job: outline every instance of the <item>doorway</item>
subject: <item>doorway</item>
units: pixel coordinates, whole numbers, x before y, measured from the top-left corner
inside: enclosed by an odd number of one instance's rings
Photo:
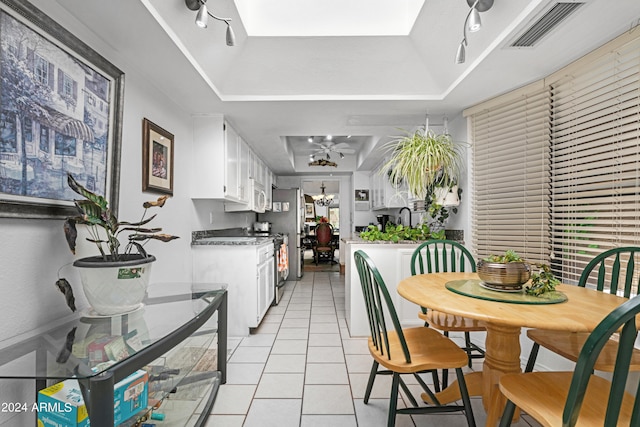
[[[303,241],[305,246],[304,257],[304,271],[339,271],[339,252],[340,210],[340,180],[335,178],[319,179],[315,178],[302,181],[302,188],[305,199],[307,215],[305,223]],[[334,227],[334,238],[332,242],[335,248],[334,254],[333,258],[334,262],[323,261],[315,265],[313,246],[315,242],[315,229],[319,221],[326,220]],[[323,199],[325,203],[318,203],[313,197]],[[314,214],[310,214],[312,208]]]

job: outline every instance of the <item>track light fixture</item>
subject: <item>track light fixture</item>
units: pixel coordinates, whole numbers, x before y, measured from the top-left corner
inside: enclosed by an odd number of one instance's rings
[[[474,32],[479,31],[482,25],[480,16],[480,12],[484,12],[490,9],[493,5],[493,0],[466,0],[470,8],[465,20],[463,30],[463,38],[458,47],[455,61],[457,64],[461,64],[465,62],[466,58],[467,35],[467,31]]]
[[[216,20],[224,22],[227,26],[226,33],[226,42],[227,46],[235,46],[235,35],[230,24],[231,18],[221,18],[209,12],[206,4],[206,0],[185,0],[186,7],[193,11],[197,11],[197,13],[195,22],[198,27],[203,28],[207,28],[208,24],[208,18],[210,17]]]

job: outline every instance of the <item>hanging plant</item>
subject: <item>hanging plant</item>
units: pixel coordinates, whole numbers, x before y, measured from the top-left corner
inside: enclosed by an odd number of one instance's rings
[[[390,159],[382,166],[382,172],[387,173],[391,182],[397,185],[404,180],[407,184],[409,191],[416,197],[422,199],[426,197],[429,188],[435,184],[447,185],[452,182],[457,181],[462,166],[462,157],[461,144],[453,141],[449,134],[436,134],[431,131],[424,131],[420,129],[412,134],[408,132],[406,136],[399,137],[384,144],[382,149],[390,154]]]

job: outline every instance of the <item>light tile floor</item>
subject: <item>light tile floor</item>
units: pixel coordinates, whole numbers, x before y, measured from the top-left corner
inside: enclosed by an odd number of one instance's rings
[[[345,302],[344,277],[337,272],[307,272],[298,282],[287,282],[284,295],[278,306],[272,306],[260,326],[247,337],[229,339],[229,350],[227,384],[221,386],[207,426],[238,427],[322,427],[373,427],[386,425],[390,382],[390,377],[377,377],[369,404],[362,402],[372,360],[367,348],[366,338],[355,338],[350,336],[345,319]],[[430,415],[397,415],[396,422],[397,427],[424,426],[454,427],[467,425],[463,413]],[[485,425],[485,414],[480,398],[471,398],[477,426]],[[523,427],[538,426],[535,422],[525,416],[513,426]],[[420,386],[408,376],[405,380],[419,400]],[[401,393],[399,405],[406,405],[405,397]],[[431,375],[424,379],[431,384]]]

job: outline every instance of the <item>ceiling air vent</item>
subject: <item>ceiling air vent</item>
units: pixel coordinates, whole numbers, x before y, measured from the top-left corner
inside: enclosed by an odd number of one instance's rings
[[[552,30],[561,22],[585,3],[571,2],[559,2],[541,16],[514,41],[510,46],[513,47],[532,47]]]

